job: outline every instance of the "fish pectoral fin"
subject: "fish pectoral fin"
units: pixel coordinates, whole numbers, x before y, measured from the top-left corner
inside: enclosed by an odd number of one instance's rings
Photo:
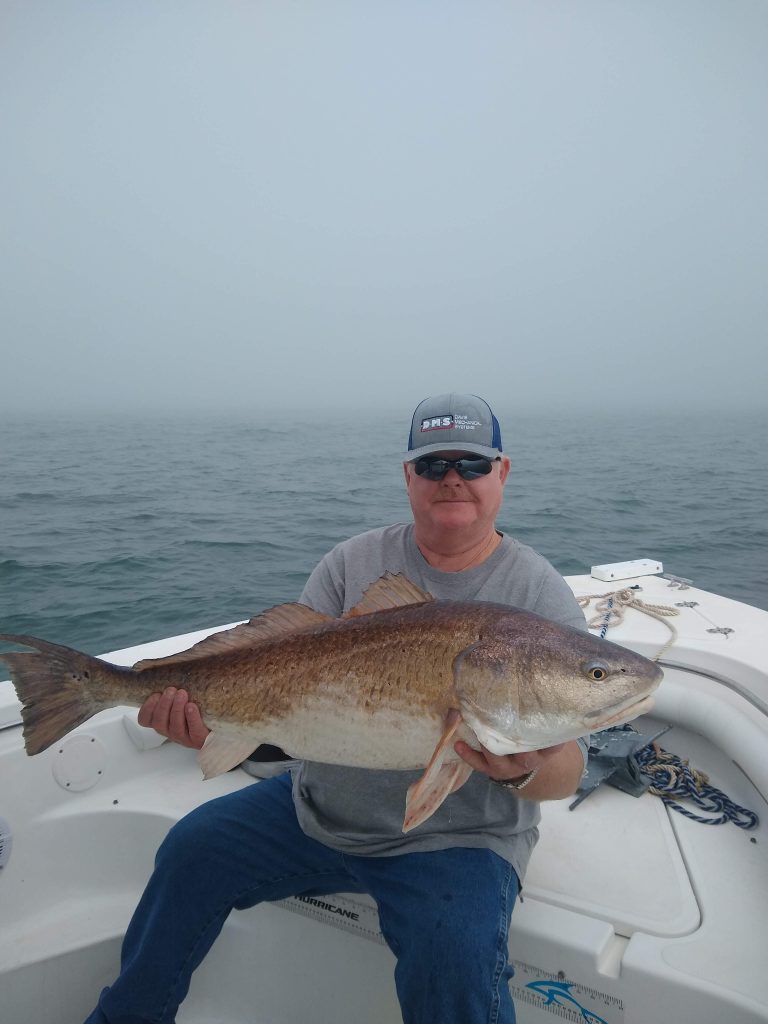
[[[358,616],[387,609],[422,603],[433,600],[432,595],[418,587],[402,574],[395,574],[387,572],[368,587],[359,602],[341,617],[346,618]]]
[[[203,772],[204,779],[210,779],[226,772],[246,760],[259,744],[252,736],[233,735],[222,732],[210,732],[198,754],[198,761]]]
[[[458,790],[467,781],[473,770],[465,761],[455,761],[444,765],[427,781],[425,774],[409,788],[406,800],[406,809],[402,832],[406,833],[426,821],[439,807],[450,794]]]
[[[303,632],[332,620],[330,616],[317,612],[304,604],[290,603],[271,608],[243,624],[211,635],[187,650],[164,658],[141,660],[132,667],[138,671],[160,666],[165,667],[192,662],[204,658],[225,653],[251,649],[268,640]]]
[[[457,711],[450,711],[444,730],[423,775],[408,788],[404,821],[402,831],[406,833],[426,821],[437,809],[449,795],[459,789],[466,782],[473,770],[464,760],[445,761],[446,754],[450,751],[454,737],[463,720]]]

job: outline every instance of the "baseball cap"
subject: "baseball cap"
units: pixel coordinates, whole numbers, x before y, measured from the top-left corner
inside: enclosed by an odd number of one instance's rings
[[[433,452],[451,450],[471,452],[494,459],[502,454],[501,436],[499,424],[487,402],[477,396],[467,394],[452,393],[424,399],[414,411],[405,460],[410,462]]]

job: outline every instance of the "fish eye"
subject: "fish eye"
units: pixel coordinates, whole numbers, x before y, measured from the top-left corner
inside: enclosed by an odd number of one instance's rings
[[[594,681],[603,681],[608,675],[608,668],[604,663],[596,662],[592,662],[587,665],[585,669],[587,675]]]

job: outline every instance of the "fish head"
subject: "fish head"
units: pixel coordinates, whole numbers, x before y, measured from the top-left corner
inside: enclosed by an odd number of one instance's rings
[[[513,612],[502,617],[454,659],[455,692],[464,720],[484,746],[497,755],[552,746],[613,725],[618,725],[650,710],[654,703],[651,696],[664,675],[656,663],[624,647],[571,627],[560,625],[528,612]]]

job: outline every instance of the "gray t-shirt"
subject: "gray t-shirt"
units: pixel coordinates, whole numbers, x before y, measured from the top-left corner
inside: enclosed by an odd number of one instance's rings
[[[539,803],[516,798],[513,792],[494,785],[483,773],[474,772],[462,788],[447,798],[434,815],[407,835],[401,833],[407,788],[421,772],[358,769],[304,761],[293,773],[293,796],[299,822],[305,833],[333,849],[356,855],[386,855],[460,847],[489,848],[511,862],[521,880],[538,835]],[[306,583],[300,601],[335,618],[356,605],[367,587],[387,571],[400,572],[437,599],[492,601],[524,608],[565,624],[586,629],[585,618],[568,585],[544,557],[507,535],[489,558],[476,567],[460,572],[443,572],[427,564],[415,541],[412,522],[369,531],[337,545],[318,565]],[[580,741],[585,758],[587,745]]]

